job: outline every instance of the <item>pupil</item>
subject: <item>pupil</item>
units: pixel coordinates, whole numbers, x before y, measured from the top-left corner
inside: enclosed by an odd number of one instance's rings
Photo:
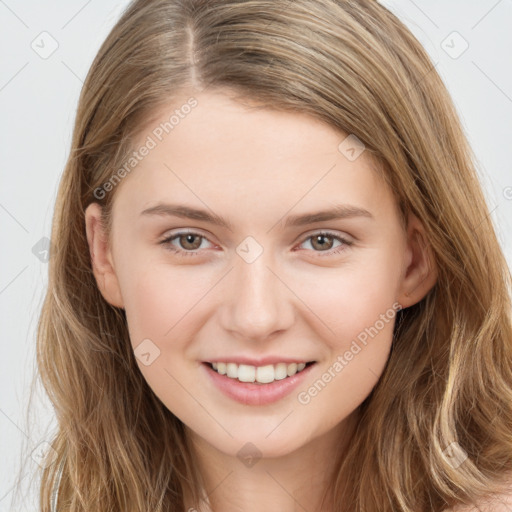
[[[320,246],[322,248],[328,247],[329,245],[329,243],[325,240],[329,238],[329,235],[317,235],[316,237],[316,241]]]
[[[182,242],[183,246],[189,249],[196,249],[197,244],[197,240],[195,243],[194,240],[198,238],[197,235],[191,234],[186,234],[181,236],[183,241],[183,237],[185,239],[184,243],[182,240]]]

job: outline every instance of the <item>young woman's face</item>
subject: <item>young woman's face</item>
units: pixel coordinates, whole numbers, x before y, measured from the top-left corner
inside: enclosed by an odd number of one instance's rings
[[[236,455],[243,446],[254,446],[264,457],[286,454],[331,431],[359,407],[378,381],[389,355],[396,310],[418,301],[430,285],[421,276],[426,264],[402,227],[392,193],[371,165],[369,154],[354,144],[354,139],[304,114],[248,109],[225,94],[202,92],[185,108],[189,95],[160,111],[162,116],[139,137],[135,166],[116,188],[113,210],[113,229],[110,249],[94,242],[91,234],[97,229],[97,204],[87,209],[87,226],[98,283],[105,298],[126,311],[131,341],[141,372],[159,399],[199,437],[226,454]],[[222,372],[225,362],[229,376],[217,374],[209,365],[214,361]],[[314,363],[292,377],[296,363]],[[257,378],[265,383],[239,382],[239,378],[248,381]]]

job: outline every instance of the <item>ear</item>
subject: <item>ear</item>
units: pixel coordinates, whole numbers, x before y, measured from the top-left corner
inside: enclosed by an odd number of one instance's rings
[[[428,242],[424,227],[420,220],[415,215],[410,214],[408,219],[407,228],[407,245],[406,252],[404,256],[405,268],[399,288],[397,300],[404,308],[411,306],[419,302],[430,290],[436,283],[438,274],[436,265],[431,247]]]
[[[97,203],[92,203],[85,209],[85,219],[87,238],[90,253],[93,272],[100,292],[107,302],[116,307],[123,308],[124,304],[121,294],[118,280],[115,272],[111,250],[109,242],[102,226],[101,219],[102,207]]]

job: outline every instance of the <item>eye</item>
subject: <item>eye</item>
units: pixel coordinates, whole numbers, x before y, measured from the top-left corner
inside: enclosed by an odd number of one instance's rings
[[[206,237],[196,232],[188,231],[184,231],[173,234],[167,237],[160,242],[166,249],[182,256],[199,256],[202,242],[206,240]],[[319,256],[327,256],[337,254],[345,250],[348,246],[352,245],[352,241],[340,236],[325,231],[321,231],[309,236],[302,241],[300,245],[310,241],[314,252],[324,253]],[[333,249],[333,245],[334,241],[338,241],[340,244]],[[175,242],[181,246],[181,248],[172,243]]]
[[[202,240],[207,240],[204,236],[195,232],[178,232],[166,238],[160,242],[166,249],[183,256],[195,256],[199,255],[198,250],[202,244]],[[182,250],[171,243],[176,240],[183,248]]]
[[[319,256],[328,256],[340,253],[353,243],[353,242],[343,237],[325,231],[321,231],[313,234],[304,239],[301,245],[311,240],[310,245],[315,249],[319,250],[314,252],[326,253]],[[341,243],[334,249],[332,249],[333,245],[333,241],[337,241]]]

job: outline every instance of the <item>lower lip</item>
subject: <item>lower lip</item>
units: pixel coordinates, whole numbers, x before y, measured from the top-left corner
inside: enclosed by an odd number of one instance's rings
[[[315,362],[294,375],[281,380],[276,380],[268,384],[246,383],[220,374],[214,370],[206,363],[202,363],[202,366],[216,387],[233,400],[246,405],[266,405],[277,401],[285,397],[301,384],[316,364]]]

